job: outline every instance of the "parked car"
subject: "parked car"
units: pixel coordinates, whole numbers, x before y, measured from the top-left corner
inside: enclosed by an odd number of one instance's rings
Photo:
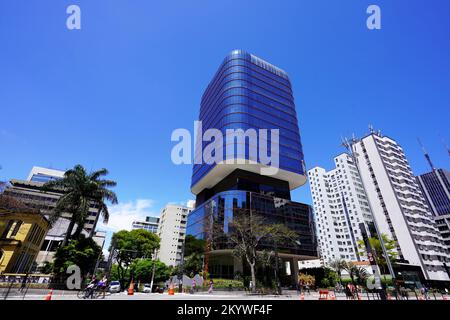
[[[151,293],[152,291],[151,285],[149,284],[144,284],[143,291],[143,293]]]
[[[113,293],[117,293],[121,291],[121,286],[119,281],[111,281],[110,285],[109,286],[109,292]]]

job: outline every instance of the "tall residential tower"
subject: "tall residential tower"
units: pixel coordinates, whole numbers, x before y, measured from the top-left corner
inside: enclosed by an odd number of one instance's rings
[[[420,267],[423,273],[424,278],[428,280],[449,280],[449,275],[446,269],[446,265],[450,260],[450,256],[440,233],[433,218],[432,213],[411,170],[402,148],[392,139],[381,134],[371,133],[363,138],[353,142],[352,147],[360,169],[362,179],[377,223],[381,232],[397,242],[397,248],[399,260],[406,264]]]
[[[360,254],[359,242],[363,240],[363,233],[360,227],[364,227],[366,233],[369,234],[371,230],[375,230],[372,226],[373,222],[368,201],[365,194],[364,188],[354,161],[350,155],[344,153],[334,158],[335,168],[329,171],[319,167],[315,167],[308,171],[308,173],[316,220],[321,257],[326,264],[336,259],[343,259],[347,261],[367,261],[367,256]]]

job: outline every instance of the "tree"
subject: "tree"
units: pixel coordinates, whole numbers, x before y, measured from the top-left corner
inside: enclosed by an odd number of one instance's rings
[[[87,238],[82,235],[78,239],[74,239],[65,246],[62,246],[57,249],[55,256],[53,270],[56,275],[64,277],[69,266],[74,265],[79,267],[83,276],[93,269],[102,250],[92,238]]]
[[[369,277],[370,276],[368,272],[365,268],[361,267],[357,267],[354,271],[354,273],[357,279],[357,283],[362,286],[366,286],[367,282],[367,280]]]
[[[188,256],[194,253],[203,254],[204,254],[206,246],[206,241],[202,239],[198,239],[195,237],[191,235],[186,235],[185,239],[184,250],[184,256]]]
[[[193,253],[186,257],[185,256],[185,260],[183,264],[183,272],[191,277],[201,273],[203,269],[203,254],[197,253],[198,252],[193,252]]]
[[[351,279],[352,284],[355,285],[356,285],[356,281],[355,281],[357,277],[358,269],[358,268],[355,264],[351,262],[347,262],[345,265],[344,269],[349,275]]]
[[[128,277],[127,272],[134,260],[140,258],[147,258],[151,257],[155,250],[159,248],[160,240],[158,236],[151,232],[141,229],[129,231],[123,230],[113,234],[111,243],[110,252],[115,258],[117,262],[118,276],[122,286],[125,287],[126,282]]]
[[[152,275],[154,266],[155,267],[154,282],[158,283],[159,282],[167,280],[170,276],[170,268],[162,262],[158,260],[144,259],[137,259],[131,264],[130,269],[133,271],[135,279],[142,282],[147,283],[151,282]]]
[[[342,271],[345,270],[345,269],[347,265],[345,261],[345,260],[338,258],[329,263],[329,266],[335,271],[338,276],[340,284],[342,281]]]
[[[387,273],[387,263],[383,251],[382,246],[379,239],[375,237],[370,237],[369,242],[374,252],[374,257],[377,264],[380,268],[382,273],[385,274]],[[387,252],[390,262],[394,263],[397,258],[398,254],[396,250],[397,246],[395,240],[390,240],[386,234],[382,234],[381,236]],[[361,255],[367,255],[367,251],[363,239],[358,242],[358,247]]]
[[[40,273],[45,274],[52,274],[53,272],[54,266],[52,262],[46,261],[45,261],[43,265],[40,269]]]
[[[279,224],[272,224],[268,223],[260,215],[243,212],[238,212],[229,223],[230,231],[228,235],[229,242],[234,246],[234,254],[244,259],[250,267],[252,282],[253,283],[252,290],[254,293],[256,290],[256,274],[255,269],[259,256],[258,252],[264,242],[267,244],[273,242],[280,245],[283,240],[295,238],[296,237],[295,233],[289,230],[286,226]]]
[[[116,186],[116,182],[111,180],[100,179],[108,174],[108,170],[102,169],[88,174],[82,165],[77,165],[72,169],[66,171],[62,179],[54,180],[45,183],[43,187],[43,191],[61,191],[64,193],[58,200],[49,220],[53,223],[65,212],[70,213],[71,215],[69,226],[62,244],[63,247],[72,236],[73,227],[77,224],[77,228],[73,236],[76,240],[80,236],[89,213],[89,209],[91,205],[95,205],[98,210],[97,220],[99,215],[103,215],[103,220],[106,224],[110,215],[105,201],[109,201],[113,204],[117,204],[117,197],[115,193],[108,188]],[[91,237],[95,230],[93,228],[90,235]]]

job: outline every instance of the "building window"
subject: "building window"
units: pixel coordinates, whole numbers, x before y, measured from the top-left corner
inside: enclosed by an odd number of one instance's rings
[[[22,221],[18,220],[9,220],[7,226],[4,231],[2,235],[2,238],[8,238],[15,237],[17,234],[22,224]]]

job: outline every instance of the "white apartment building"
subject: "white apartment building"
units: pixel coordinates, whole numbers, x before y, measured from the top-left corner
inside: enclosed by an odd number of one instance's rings
[[[185,237],[186,229],[187,216],[194,208],[180,205],[169,204],[162,209],[160,216],[159,225],[157,233],[161,240],[159,250],[156,257],[167,265],[174,266],[178,265],[181,261],[183,253],[183,245]]]
[[[308,171],[308,176],[313,200],[321,259],[327,264],[332,261],[339,258],[348,261],[367,261],[367,256],[360,254],[358,247],[358,242],[363,239],[360,227],[362,223],[368,235],[369,233],[369,227],[372,223],[372,218],[369,206],[358,171],[351,157],[347,153],[343,153],[334,158],[335,168],[329,171],[319,167],[314,167]]]
[[[359,165],[362,180],[368,195],[375,219],[381,232],[397,242],[399,259],[406,260],[409,264],[421,267],[426,279],[433,280],[450,280],[443,264],[450,262],[450,256],[434,221],[433,216],[425,200],[409,165],[402,148],[392,139],[378,134],[372,133],[367,136],[352,143],[352,148]]]

